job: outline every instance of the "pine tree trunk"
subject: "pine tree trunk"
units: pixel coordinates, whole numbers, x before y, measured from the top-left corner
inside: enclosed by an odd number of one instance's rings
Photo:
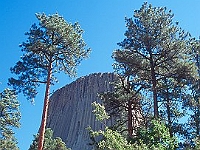
[[[198,104],[196,111],[195,117],[196,131],[196,135],[199,136],[200,134],[200,123],[199,119],[200,121],[200,116],[199,103]]]
[[[164,82],[167,88],[166,89],[166,95],[165,99],[167,103],[166,105],[167,113],[167,118],[169,129],[170,138],[171,137],[173,137],[172,128],[171,113],[170,109],[171,103],[170,99],[169,94],[168,84],[166,78],[164,78]]]
[[[155,67],[154,69],[155,66],[153,61],[153,57],[151,53],[150,54],[150,65],[151,71],[152,85],[153,85],[152,88],[153,94],[154,108],[154,118],[158,118],[159,114],[158,113],[158,108],[157,93],[156,82]]]
[[[133,133],[133,120],[132,107],[132,102],[130,101],[128,101],[128,133],[129,137],[132,137]]]
[[[49,102],[50,86],[51,82],[50,84],[51,80],[52,72],[52,63],[50,63],[48,67],[48,73],[46,87],[44,102],[43,111],[41,124],[39,134],[38,149],[39,150],[43,150],[44,140],[46,125],[47,117]]]
[[[167,113],[168,123],[169,129],[170,137],[173,137],[172,128],[171,114],[170,109],[170,102],[168,90],[167,88],[167,97],[166,95],[167,103]]]

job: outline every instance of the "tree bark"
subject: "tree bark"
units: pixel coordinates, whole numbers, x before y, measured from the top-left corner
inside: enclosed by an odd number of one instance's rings
[[[38,146],[38,150],[43,150],[44,140],[46,125],[47,118],[48,112],[49,100],[50,88],[52,72],[52,64],[51,61],[48,67],[48,73],[46,86],[45,95],[44,102],[43,111],[41,124],[39,134]]]
[[[133,133],[133,120],[132,107],[132,103],[129,99],[128,104],[128,133],[129,137],[132,137]]]
[[[169,94],[168,87],[166,92],[168,92],[166,94],[167,106],[166,105],[167,109],[167,113],[168,123],[169,129],[170,137],[173,137],[172,127],[171,114],[170,107],[171,103],[169,98]]]
[[[195,114],[195,119],[196,131],[196,135],[199,136],[200,134],[200,121],[199,123],[200,116],[200,112],[198,108],[196,110],[197,112]]]
[[[151,53],[150,54],[150,64],[151,72],[152,86],[153,95],[154,107],[154,117],[156,120],[159,116],[158,112],[158,108],[157,93],[157,89],[156,85],[157,87],[156,81],[157,83],[156,79],[155,70],[155,66],[153,61],[153,57]]]

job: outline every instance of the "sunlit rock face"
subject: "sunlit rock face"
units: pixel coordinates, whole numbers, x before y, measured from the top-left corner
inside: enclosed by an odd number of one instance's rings
[[[111,91],[114,89],[110,83],[117,77],[112,73],[96,73],[83,77],[82,77],[58,90],[51,96],[50,104],[48,114],[47,127],[51,128],[54,132],[54,137],[61,137],[66,143],[68,148],[70,148],[73,150],[88,150],[92,149],[90,137],[87,128],[89,125],[94,130],[104,129],[104,125],[101,123],[96,121],[93,112],[92,114],[93,107],[92,109],[91,103],[95,101],[100,102],[100,100],[97,96],[97,94],[107,91]],[[111,118],[107,123],[109,125],[113,124],[115,119]]]

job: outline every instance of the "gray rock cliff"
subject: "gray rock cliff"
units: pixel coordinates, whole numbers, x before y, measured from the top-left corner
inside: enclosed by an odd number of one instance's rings
[[[48,114],[47,127],[51,128],[54,132],[55,137],[60,136],[66,143],[68,148],[70,148],[73,150],[89,150],[93,148],[88,144],[91,142],[87,127],[91,126],[93,130],[103,129],[105,127],[101,123],[96,121],[93,112],[92,114],[93,107],[92,109],[91,103],[95,101],[100,101],[98,97],[97,98],[97,94],[106,91],[112,91],[113,87],[109,83],[115,79],[115,75],[112,73],[96,73],[83,77],[82,77],[58,90],[54,93],[51,97]],[[114,119],[111,119],[108,124],[112,124],[114,121]]]

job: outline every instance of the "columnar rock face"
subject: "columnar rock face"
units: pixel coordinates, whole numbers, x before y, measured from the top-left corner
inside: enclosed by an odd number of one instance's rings
[[[92,146],[88,144],[91,142],[87,127],[91,126],[93,130],[103,129],[104,128],[103,124],[95,120],[95,116],[92,112],[93,108],[92,109],[91,103],[95,101],[100,101],[96,94],[108,91],[112,91],[113,87],[109,84],[115,79],[115,75],[112,73],[96,73],[83,77],[82,77],[58,90],[51,96],[50,104],[48,114],[47,127],[51,128],[54,132],[55,137],[59,136],[66,142],[67,146],[73,150],[88,150],[92,149]],[[114,121],[114,119],[111,119],[108,124],[112,124]]]

